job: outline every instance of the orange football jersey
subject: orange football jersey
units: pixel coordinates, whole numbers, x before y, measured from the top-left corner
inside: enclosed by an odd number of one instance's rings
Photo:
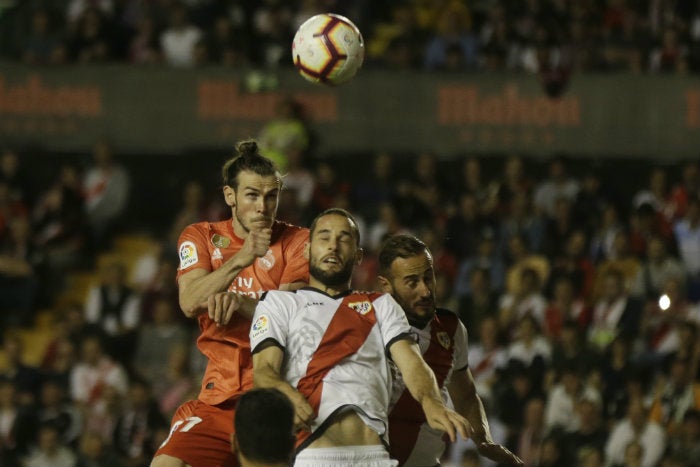
[[[201,333],[197,342],[198,349],[209,359],[198,398],[207,404],[214,405],[236,397],[252,387],[252,361],[249,339],[250,321],[235,313],[228,326],[219,327],[209,318],[207,313],[201,313],[198,318]],[[302,253],[310,235],[307,229],[276,221],[273,225],[271,245],[266,255],[258,258],[249,266],[242,270],[227,289],[259,298],[264,291],[278,289],[281,285],[299,282],[309,282],[308,262]],[[202,222],[188,226],[180,236],[178,244],[179,261],[178,278],[184,273],[199,268],[210,272],[217,269],[241,249],[244,241],[234,234],[231,219],[218,222]]]

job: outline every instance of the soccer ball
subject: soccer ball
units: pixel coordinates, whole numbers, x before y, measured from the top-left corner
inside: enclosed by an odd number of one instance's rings
[[[351,79],[357,72],[363,63],[364,55],[364,41],[359,29],[349,20],[342,16],[330,13],[314,15],[304,22],[297,31],[294,38],[292,48],[292,54],[295,66],[301,75],[310,82],[331,85],[335,85],[343,83]]]

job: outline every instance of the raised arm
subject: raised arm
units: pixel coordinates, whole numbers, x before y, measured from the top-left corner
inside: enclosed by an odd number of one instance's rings
[[[180,306],[187,317],[194,317],[207,310],[207,303],[210,296],[216,293],[225,291],[242,270],[251,264],[257,258],[265,255],[269,247],[271,235],[271,229],[251,230],[248,234],[241,249],[217,269],[210,272],[203,269],[195,269],[182,274],[178,281]]]
[[[310,424],[315,417],[314,410],[302,394],[281,378],[280,371],[284,356],[284,350],[271,341],[267,341],[260,344],[261,351],[257,349],[253,355],[253,375],[254,387],[271,388],[277,389],[286,395],[293,404],[295,412],[295,425],[296,429],[309,429]]]
[[[390,348],[391,357],[401,373],[407,388],[414,399],[420,403],[428,423],[432,428],[444,431],[449,435],[451,441],[455,442],[457,432],[465,439],[469,436],[470,428],[466,419],[457,413],[445,407],[434,375],[432,371],[422,358],[418,345],[404,338],[393,343]]]
[[[523,461],[506,448],[493,442],[483,404],[477,393],[475,384],[470,369],[466,369],[454,372],[448,390],[457,412],[467,419],[472,429],[472,438],[477,447],[478,451],[481,455],[494,461],[499,464],[523,465]]]

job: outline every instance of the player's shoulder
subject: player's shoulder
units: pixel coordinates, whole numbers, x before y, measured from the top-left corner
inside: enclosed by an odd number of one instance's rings
[[[193,233],[207,234],[210,232],[218,233],[227,232],[231,229],[230,218],[229,220],[215,221],[214,222],[208,221],[203,221],[195,223],[189,225],[183,230],[183,234],[188,232]]]
[[[444,327],[451,328],[455,329],[461,326],[461,322],[458,316],[454,311],[447,309],[438,307],[436,310],[435,317],[434,319],[440,322]]]
[[[449,319],[458,319],[458,317],[457,313],[451,310],[444,308],[437,307],[436,310],[436,316],[440,318]]]
[[[375,291],[357,290],[353,290],[347,295],[353,298],[363,298],[369,300],[370,302],[374,302],[379,299],[383,296],[388,295],[384,293]]]
[[[309,228],[302,227],[285,222],[276,220],[273,225],[273,236],[277,236],[281,240],[287,240],[295,238],[300,238],[307,239],[309,235]]]
[[[297,300],[304,295],[303,289],[291,290],[284,290],[272,289],[262,293],[259,301],[264,301],[267,299],[268,301],[275,300]]]

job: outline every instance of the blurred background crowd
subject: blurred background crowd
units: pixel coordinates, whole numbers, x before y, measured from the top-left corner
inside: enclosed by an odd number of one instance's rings
[[[693,467],[700,465],[700,161],[577,158],[563,154],[437,154],[430,152],[319,155],[315,145],[323,136],[304,117],[304,108],[290,98],[256,136],[286,175],[277,218],[303,226],[326,207],[346,207],[358,217],[366,257],[354,276],[356,288],[375,289],[377,249],[387,235],[410,231],[431,247],[437,270],[437,302],[459,314],[470,333],[470,365],[496,437],[533,466]],[[147,466],[156,447],[168,436],[170,416],[182,401],[196,396],[205,363],[193,344],[198,330],[179,310],[176,285],[177,237],[187,224],[231,216],[221,197],[219,170],[229,153],[141,156],[123,152],[102,138],[85,154],[70,154],[21,147],[0,149],[0,466]],[[365,34],[368,66],[414,69],[540,71],[543,64],[568,71],[697,72],[700,35],[700,2],[687,0],[476,1],[340,2],[114,0],[14,1],[0,1],[0,32],[3,57],[40,66],[120,61],[137,64],[289,66],[291,35],[303,19],[319,11],[339,11],[356,20]],[[444,462],[466,467],[485,466],[467,442],[452,447]]]
[[[176,67],[219,65],[270,68],[291,66],[291,41],[298,26],[313,14],[331,11],[344,14],[353,20],[364,34],[367,48],[367,65],[395,69],[516,71],[539,72],[544,70],[658,72],[684,73],[700,71],[700,7],[696,0],[478,0],[467,2],[456,0],[351,1],[327,0],[183,0],[4,0],[0,5],[0,31],[2,56],[29,64],[56,65],[71,63],[126,62],[141,65],[164,63]]]
[[[524,458],[529,466],[581,465],[695,466],[700,462],[700,386],[698,379],[700,300],[700,167],[697,160],[661,165],[631,161],[599,163],[556,156],[543,160],[512,155],[443,159],[432,153],[396,154],[382,152],[351,160],[304,157],[305,150],[288,150],[278,218],[302,225],[328,206],[346,207],[358,216],[367,256],[355,274],[356,288],[375,289],[377,247],[387,235],[408,231],[427,241],[437,266],[437,302],[459,313],[470,333],[470,364],[489,414],[495,436]],[[0,158],[0,303],[4,333],[0,390],[0,436],[4,466],[25,458],[30,466],[63,449],[72,463],[78,455],[85,465],[146,465],[155,446],[167,436],[169,417],[181,401],[197,393],[204,362],[193,344],[197,326],[179,311],[175,278],[177,236],[188,223],[229,217],[215,169],[227,155],[210,156],[212,170],[181,172],[179,185],[168,194],[170,205],[151,198],[156,182],[142,183],[141,167],[117,155],[107,141],[97,141],[89,158],[57,164],[44,179],[35,178],[19,152],[5,149]],[[450,452],[457,465],[487,465],[473,460],[469,446],[458,445]],[[142,203],[156,204],[161,216],[144,219],[137,214]],[[48,321],[43,340],[27,340],[27,334]]]

